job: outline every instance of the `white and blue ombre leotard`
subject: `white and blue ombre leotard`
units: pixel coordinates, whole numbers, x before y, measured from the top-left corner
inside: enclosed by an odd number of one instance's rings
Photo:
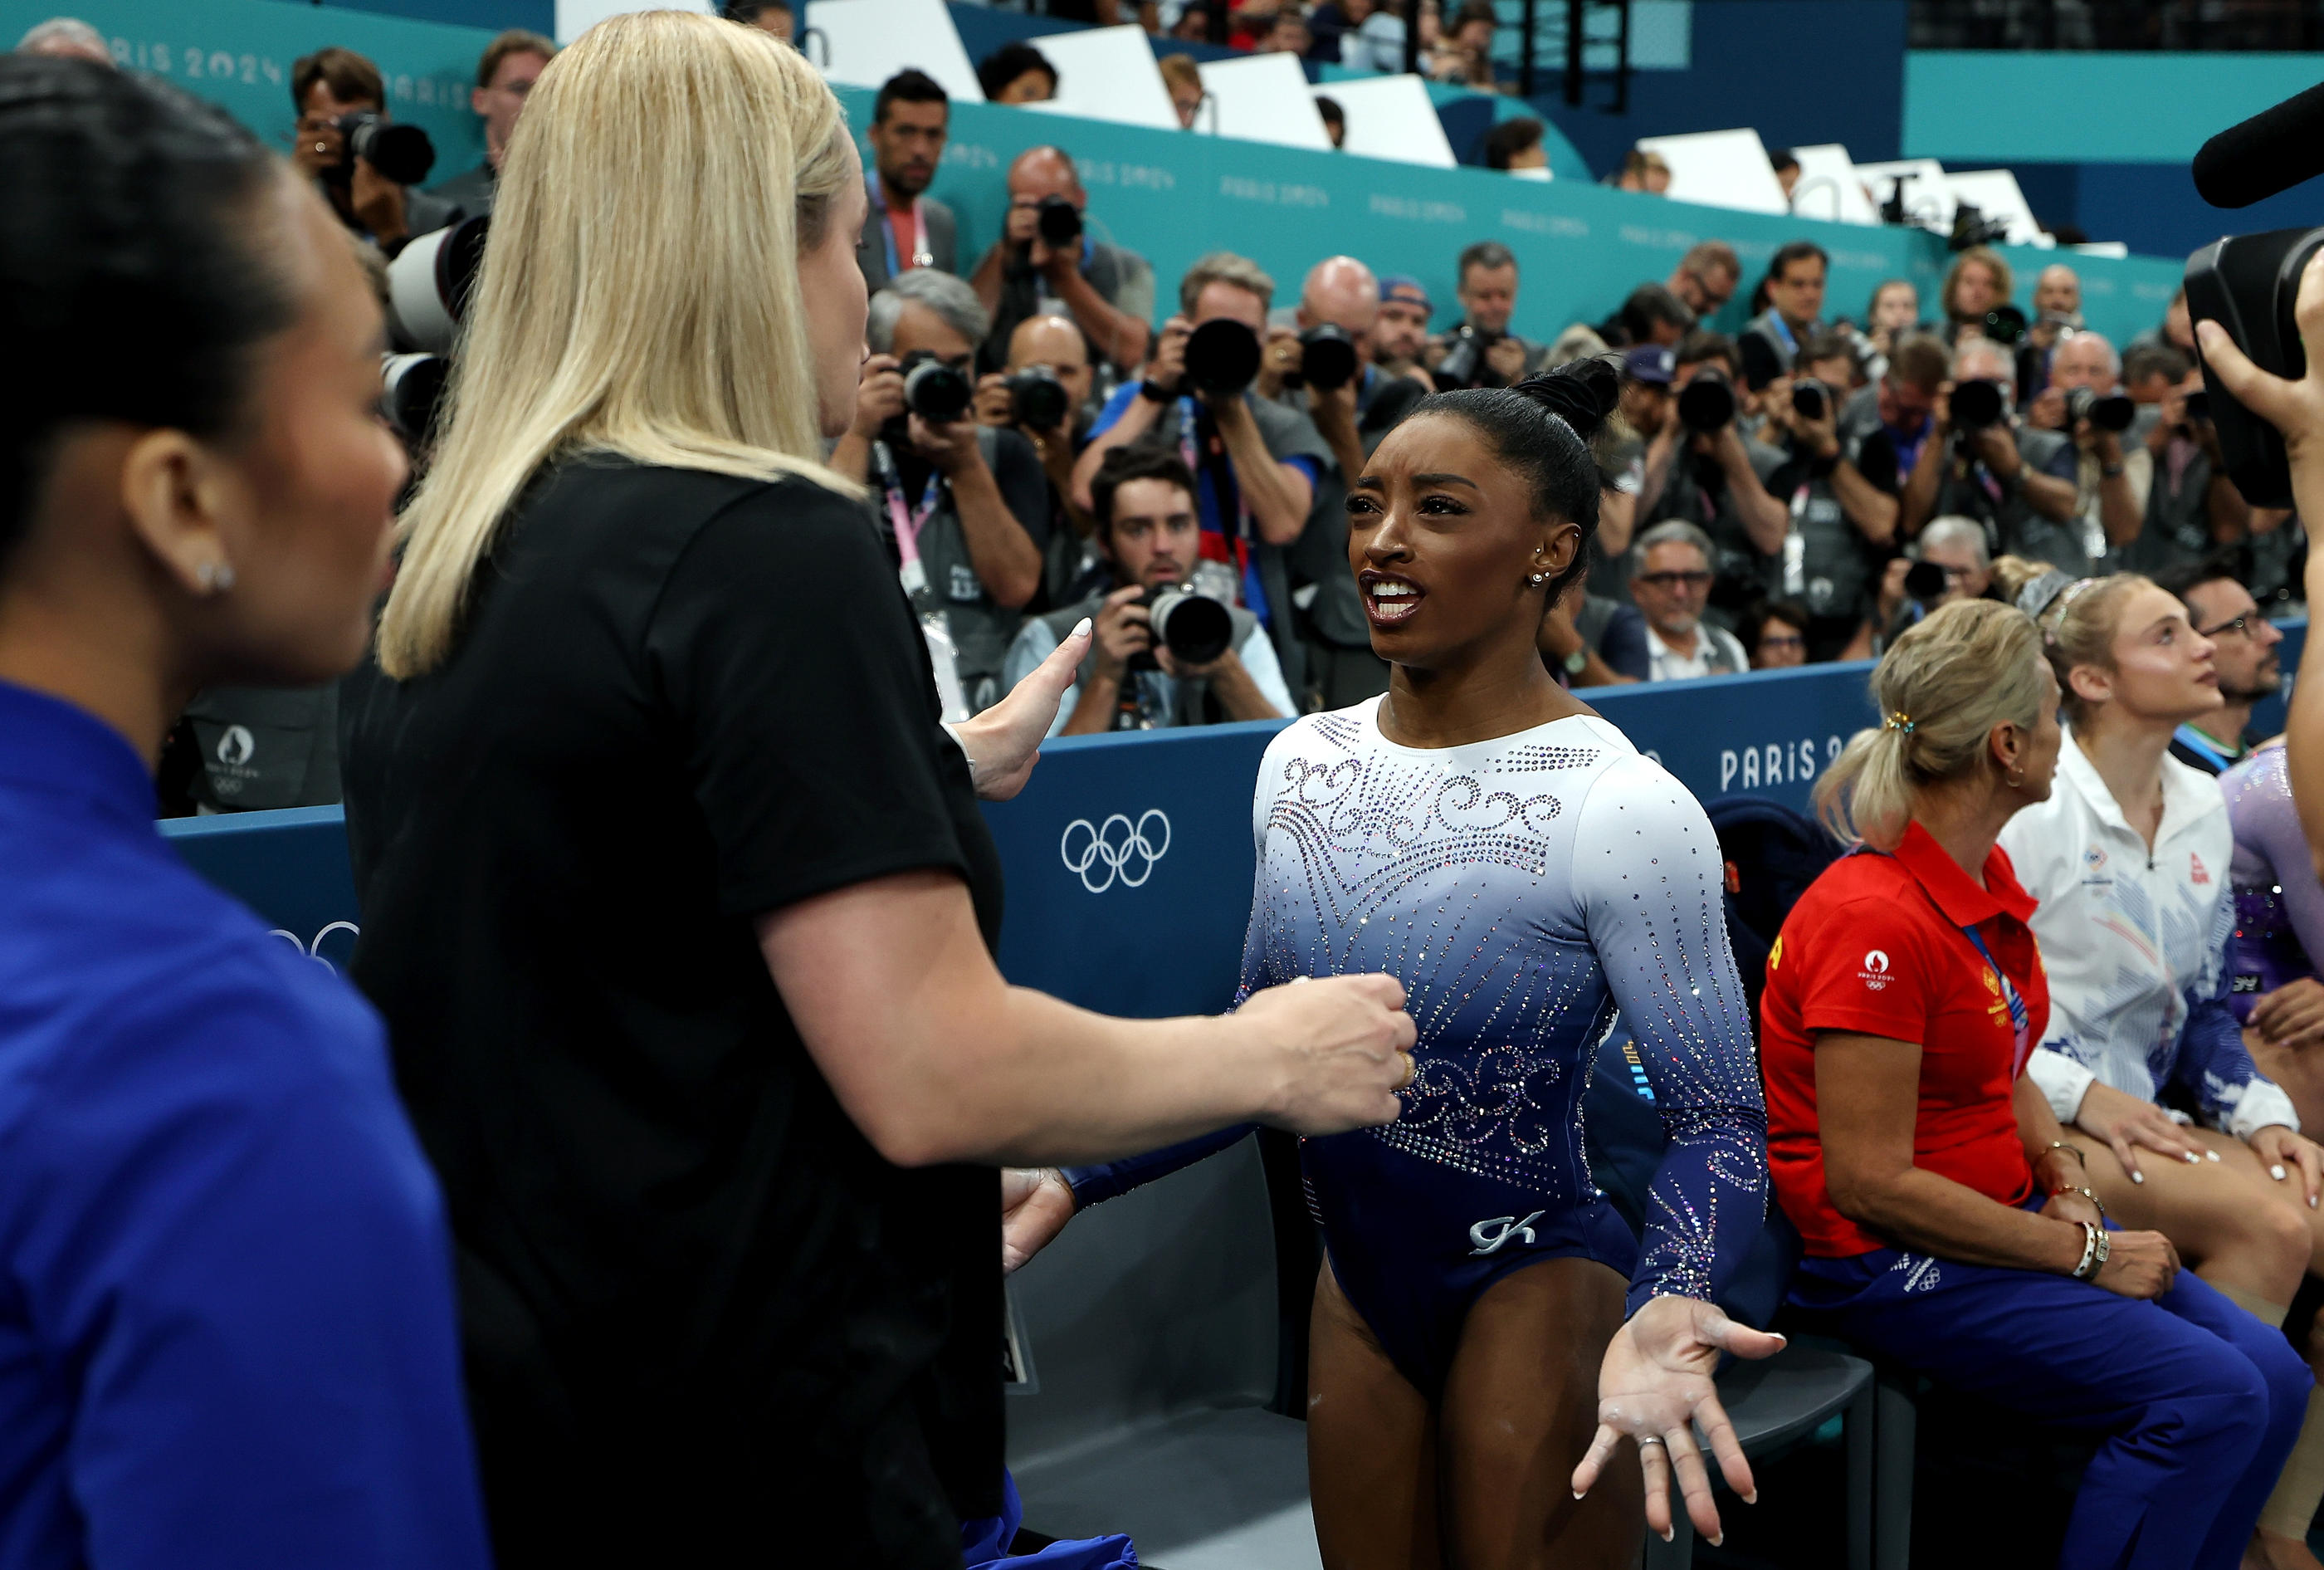
[[[1338,1282],[1406,1377],[1432,1396],[1440,1390],[1471,1303],[1499,1277],[1548,1258],[1582,1254],[1628,1275],[1631,1311],[1656,1294],[1711,1298],[1746,1253],[1764,1218],[1765,1115],[1745,997],[1725,936],[1722,857],[1707,817],[1687,790],[1602,718],[1577,716],[1486,743],[1432,751],[1400,747],[1379,734],[1375,701],[1294,723],[1266,751],[1256,795],[1258,873],[1239,997],[1292,979],[1386,971],[1401,980],[1417,1030],[1416,1078],[1393,1124],[1302,1142],[1303,1168]],[[1595,1050],[1618,1011],[1633,1035],[1670,1143],[1651,1192],[1643,1250],[1591,1179],[1581,1107]],[[1094,1203],[1240,1137],[1231,1131],[1153,1156],[1068,1173],[1081,1204]]]

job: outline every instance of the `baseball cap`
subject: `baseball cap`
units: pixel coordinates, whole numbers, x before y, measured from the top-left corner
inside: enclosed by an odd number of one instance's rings
[[[1674,379],[1675,352],[1668,346],[1643,345],[1630,348],[1624,356],[1622,365],[1624,379],[1637,382],[1666,385]]]
[[[1417,279],[1409,275],[1385,275],[1379,280],[1379,298],[1382,302],[1397,300],[1417,304],[1433,313],[1433,305],[1424,287]]]

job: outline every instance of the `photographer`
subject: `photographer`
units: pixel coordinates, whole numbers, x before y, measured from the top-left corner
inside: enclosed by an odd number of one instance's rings
[[[853,421],[832,451],[831,467],[873,490],[882,534],[923,624],[937,617],[951,637],[963,701],[970,714],[980,712],[1002,696],[1001,664],[1023,607],[1040,588],[1050,512],[1040,462],[1027,439],[1012,430],[981,426],[969,417],[974,347],[985,334],[984,313],[964,282],[931,269],[914,269],[872,299],[866,337],[873,354],[863,365]]]
[[[1252,389],[1273,289],[1273,280],[1244,257],[1216,251],[1199,258],[1180,283],[1181,313],[1165,322],[1142,379],[1123,383],[1105,403],[1075,468],[1075,500],[1095,518],[1092,485],[1108,451],[1142,439],[1175,448],[1195,477],[1202,558],[1193,579],[1208,595],[1250,609],[1269,631],[1287,670],[1296,658],[1287,570],[1280,550],[1301,540],[1328,476],[1336,491],[1338,474],[1330,447],[1307,418],[1256,396]],[[1196,333],[1222,322],[1238,324],[1250,335],[1248,342],[1230,329],[1201,335],[1199,356],[1189,356]],[[1212,363],[1213,353],[1224,354],[1230,362]]]
[[[1732,246],[1725,241],[1709,240],[1698,243],[1686,252],[1665,283],[1673,295],[1696,315],[1699,322],[1705,322],[1723,309],[1739,286],[1740,263]]]
[[[1929,522],[1914,543],[1887,562],[1877,599],[1875,623],[1882,630],[1873,652],[1882,652],[1902,632],[1936,608],[1958,600],[1996,597],[1992,566],[1984,525],[1974,519],[1941,516]]]
[[[1789,242],[1774,252],[1761,291],[1768,304],[1738,336],[1744,380],[1753,391],[1763,389],[1794,365],[1803,343],[1819,329],[1830,261],[1823,248],[1808,240]]]
[[[1139,443],[1109,450],[1091,484],[1096,540],[1109,569],[1108,582],[1084,601],[1028,622],[1009,651],[1005,676],[1010,688],[1038,669],[1083,618],[1093,619],[1093,638],[1074,685],[1062,698],[1050,734],[1073,734],[1291,717],[1295,709],[1268,635],[1248,610],[1228,607],[1229,632],[1223,651],[1202,664],[1184,664],[1154,634],[1156,590],[1187,588],[1202,556],[1194,476],[1175,451],[1162,445]]]
[[[1431,392],[1436,385],[1421,363],[1428,346],[1428,328],[1434,306],[1424,286],[1416,279],[1405,275],[1387,275],[1379,280],[1379,308],[1368,340],[1372,364],[1389,375],[1411,378]]]
[[[1049,543],[1045,554],[1044,583],[1051,603],[1058,603],[1086,569],[1091,518],[1074,503],[1073,468],[1094,411],[1090,403],[1093,378],[1086,340],[1070,319],[1038,315],[1021,323],[1011,337],[1006,370],[983,375],[977,387],[973,411],[981,425],[1011,428],[1031,444],[1049,484]]]
[[[948,133],[949,99],[944,88],[924,72],[908,69],[889,78],[879,89],[866,137],[873,152],[874,171],[867,185],[869,213],[855,252],[869,290],[875,292],[906,271],[923,266],[954,272],[957,220],[949,207],[925,195],[942,161]]]
[[[1317,263],[1306,276],[1291,326],[1270,328],[1257,388],[1260,394],[1310,418],[1329,446],[1343,476],[1360,474],[1368,453],[1384,433],[1368,420],[1378,399],[1398,378],[1372,364],[1373,332],[1381,309],[1381,286],[1370,268],[1357,258],[1342,255]]]
[[[1674,414],[1646,445],[1636,515],[1641,526],[1677,520],[1695,525],[1710,538],[1715,582],[1709,602],[1723,614],[1732,617],[1761,592],[1770,560],[1778,557],[1790,530],[1785,504],[1768,493],[1764,483],[1784,461],[1784,453],[1745,437],[1738,428],[1739,361],[1733,340],[1719,334],[1697,332],[1676,351],[1673,376]]]
[[[1007,179],[1010,204],[1002,236],[988,251],[969,280],[993,322],[979,359],[984,369],[998,368],[1018,324],[1031,316],[1059,308],[1071,316],[1102,357],[1126,374],[1148,356],[1154,291],[1152,270],[1143,256],[1089,236],[1084,225],[1087,197],[1071,156],[1056,146],[1035,146],[1011,162]]]
[[[2052,263],[2038,273],[2034,292],[2034,317],[2018,347],[2020,393],[2032,404],[2053,383],[2052,361],[2058,348],[2083,328],[2080,281],[2072,268],[2063,263]]]
[[[1641,346],[1675,347],[1696,325],[1696,315],[1664,284],[1646,282],[1633,290],[1615,313],[1594,328],[1599,337],[1610,349]]]
[[[485,160],[474,169],[429,188],[428,194],[450,205],[449,224],[492,212],[500,172],[509,141],[533,84],[557,51],[553,42],[539,33],[513,28],[498,34],[484,51],[477,67],[476,85],[470,97],[471,110],[484,123]]]
[[[1783,379],[1774,385],[1766,431],[1783,439],[1786,457],[1766,481],[1766,489],[1787,508],[1787,530],[1769,588],[1783,599],[1804,605],[1812,619],[1806,629],[1810,660],[1869,658],[1873,614],[1881,574],[1895,537],[1899,513],[1894,463],[1875,421],[1841,420],[1847,382],[1826,379],[1850,364],[1848,342],[1829,332],[1807,338],[1799,353],[1803,367],[1827,373]],[[1866,443],[1875,443],[1877,456],[1866,458]],[[1870,461],[1877,478],[1868,477],[1862,466]]]
[[[1948,346],[1957,347],[1967,340],[1987,336],[1987,317],[1994,311],[2009,304],[2013,291],[2013,274],[2006,261],[1989,246],[1976,245],[1960,252],[1949,269],[1941,288],[1939,304],[1944,319],[1943,337]]]
[[[1459,254],[1457,297],[1465,313],[1463,321],[1432,347],[1432,375],[1438,389],[1510,386],[1545,365],[1545,349],[1509,331],[1518,285],[1518,269],[1513,252],[1498,241],[1480,241],[1467,247]]]
[[[1930,405],[1926,430],[1902,490],[1902,529],[1909,540],[1927,520],[1946,513],[1973,518],[1987,527],[1989,547],[2053,564],[2075,577],[2088,576],[2093,566],[2077,516],[2076,455],[2072,443],[2060,433],[2027,428],[2014,416],[2015,358],[2007,347],[1978,336],[1964,339],[1950,380],[1941,384]]]
[[[2127,469],[2123,442],[2136,416],[2135,406],[2119,386],[2119,360],[2107,339],[2095,332],[2077,331],[2059,344],[2048,365],[2049,384],[2032,402],[2025,420],[2030,426],[2069,433],[2076,455],[2077,518],[2081,528],[2085,553],[2094,564],[2105,560],[2139,538],[2145,503],[2144,487]],[[2021,353],[2018,363],[2024,368],[2030,357]]]
[[[385,87],[376,65],[352,51],[332,46],[295,60],[290,75],[290,94],[298,117],[293,134],[292,164],[301,174],[314,180],[341,221],[392,256],[414,236],[440,228],[455,219],[453,204],[406,187],[424,177],[433,159],[432,149],[413,163],[405,184],[388,177],[403,170],[383,171],[348,146],[349,116],[368,115],[384,122]],[[422,149],[428,144],[424,134],[410,127],[408,135],[398,139],[397,152],[410,155],[402,143],[415,139]]]

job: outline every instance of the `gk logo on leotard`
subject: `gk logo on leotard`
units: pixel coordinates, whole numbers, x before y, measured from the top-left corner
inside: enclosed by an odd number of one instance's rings
[[[1515,1235],[1529,1245],[1537,1240],[1530,1224],[1539,1219],[1545,1212],[1537,1210],[1523,1217],[1506,1216],[1478,1222],[1468,1230],[1473,1246],[1472,1256],[1484,1256],[1495,1253]]]
[[[1075,819],[1066,827],[1060,841],[1060,855],[1066,869],[1079,876],[1087,891],[1093,894],[1103,892],[1117,882],[1130,889],[1143,885],[1170,845],[1171,827],[1167,815],[1160,809],[1148,809],[1134,822],[1125,814],[1113,813],[1094,827],[1088,819]]]

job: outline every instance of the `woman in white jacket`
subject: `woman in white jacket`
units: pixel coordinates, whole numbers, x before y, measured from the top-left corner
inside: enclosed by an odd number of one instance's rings
[[[2202,1278],[2264,1321],[2282,1324],[2303,1272],[2324,1273],[2324,1151],[2301,1135],[2291,1099],[2254,1068],[2229,1004],[2233,905],[2227,895],[2233,835],[2217,782],[2168,756],[2174,727],[2221,706],[2210,643],[2193,630],[2178,599],[2136,574],[2074,581],[2054,569],[2037,573],[2004,558],[1995,575],[2041,627],[2063,699],[2069,733],[2050,799],[2019,812],[2000,836],[2024,888],[2040,902],[2032,922],[2052,984],[2051,1026],[2029,1068],[2083,1159],[2090,1193],[2121,1225],[2163,1232]],[[2311,1396],[2309,1419],[2262,1520],[2246,1565],[2314,1567],[2304,1537],[2324,1492],[2324,1401]],[[2324,1345],[2310,1345],[2310,1367],[2324,1368]]]

